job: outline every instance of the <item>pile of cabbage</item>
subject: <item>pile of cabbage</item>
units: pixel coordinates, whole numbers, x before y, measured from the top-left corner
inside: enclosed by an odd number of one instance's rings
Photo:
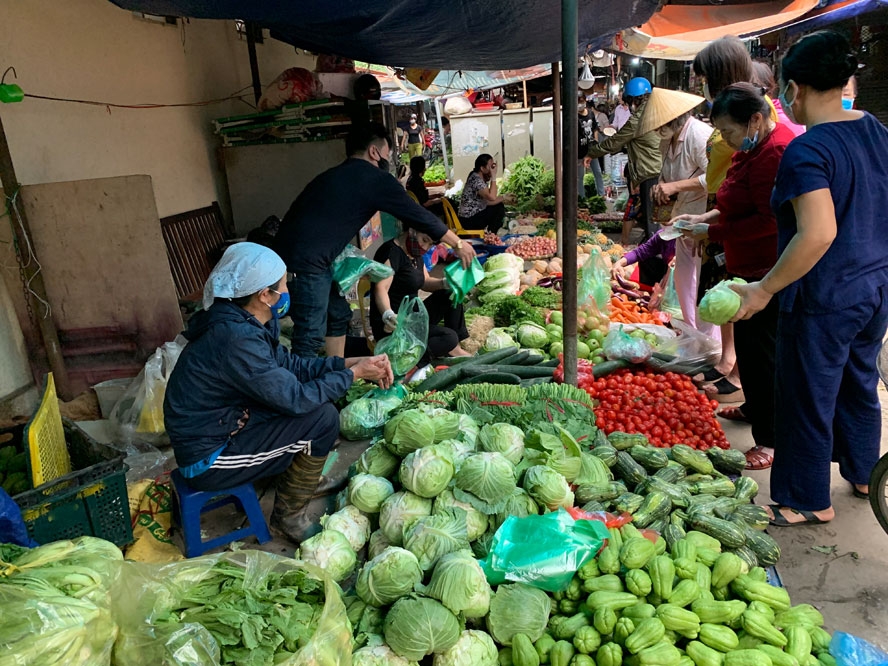
[[[346,600],[356,639],[355,666],[408,665],[434,654],[434,666],[496,666],[498,645],[508,645],[515,632],[538,637],[545,629],[551,605],[547,593],[520,583],[505,584],[492,591],[478,560],[486,557],[496,531],[508,516],[527,516],[573,506],[575,500],[570,485],[600,472],[590,470],[605,463],[583,450],[572,435],[557,424],[542,422],[526,431],[510,423],[488,423],[481,426],[470,416],[420,403],[419,407],[399,412],[385,426],[384,437],[371,445],[356,463],[348,487],[339,498],[342,509],[323,519],[324,531],[302,543],[300,557],[326,570],[338,582],[354,575],[359,551],[367,545],[367,561],[356,573],[353,596]]]
[[[483,304],[492,303],[517,293],[521,285],[520,281],[524,266],[524,260],[514,254],[502,253],[491,257],[486,261],[484,266],[485,276],[476,288],[478,300]]]

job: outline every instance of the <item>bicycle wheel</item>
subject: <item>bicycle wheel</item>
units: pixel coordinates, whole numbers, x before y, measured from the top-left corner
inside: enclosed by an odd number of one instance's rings
[[[874,468],[870,478],[869,487],[869,500],[873,511],[878,521],[887,534],[888,532],[888,453],[879,460]]]

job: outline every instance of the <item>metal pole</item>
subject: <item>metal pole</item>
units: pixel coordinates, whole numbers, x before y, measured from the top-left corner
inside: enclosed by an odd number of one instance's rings
[[[40,262],[21,257],[23,266],[24,277],[30,287],[27,296],[29,301],[28,305],[34,312],[43,344],[59,395],[66,401],[72,398],[68,375],[56,329],[48,308],[44,303],[49,303],[42,272],[38,267]],[[0,118],[0,185],[7,197],[14,197],[21,186],[17,179],[6,135]],[[19,201],[13,210],[9,205],[11,222],[20,241],[30,246],[30,253],[36,257],[25,207]]]
[[[438,125],[440,142],[441,144],[443,160],[448,183],[452,182],[450,176],[449,163],[448,159],[446,142],[439,103],[440,99],[434,97],[432,101],[435,108]]]
[[[555,205],[555,213],[558,250],[558,255],[562,257],[562,247],[563,233],[562,229],[563,209],[563,194],[562,190],[563,178],[562,148],[561,139],[562,132],[561,127],[561,88],[559,63],[555,61],[552,65],[553,91],[553,127],[554,149],[554,161],[556,182]]]
[[[245,24],[252,85],[256,105],[262,96],[262,90],[257,57],[255,36],[256,31],[261,29],[256,24],[249,22]]]
[[[563,304],[564,382],[577,385],[577,208],[578,140],[578,24],[577,0],[562,0],[562,124],[563,178],[562,189],[563,195],[562,246],[563,268]]]

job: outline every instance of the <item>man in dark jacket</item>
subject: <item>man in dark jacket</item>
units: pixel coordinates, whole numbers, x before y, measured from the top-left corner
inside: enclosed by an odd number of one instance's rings
[[[339,427],[339,415],[333,403],[344,395],[356,377],[389,385],[393,379],[387,357],[303,359],[291,354],[280,344],[278,319],[287,313],[289,304],[284,263],[272,250],[248,242],[231,245],[210,276],[204,290],[204,310],[194,316],[185,335],[189,342],[182,352],[167,384],[163,416],[179,468],[189,485],[201,490],[220,490],[270,476],[280,475],[270,526],[298,544],[310,526],[304,511],[316,490],[327,455],[335,443]]]
[[[407,226],[429,235],[435,242],[443,242],[453,247],[466,267],[475,255],[471,244],[462,241],[433,214],[412,200],[406,191],[388,171],[391,148],[386,129],[380,125],[359,126],[349,135],[346,146],[349,157],[341,164],[326,171],[309,183],[287,211],[272,246],[284,260],[293,277],[289,285],[293,298],[293,353],[303,357],[315,357],[326,339],[326,356],[344,356],[345,335],[351,318],[351,309],[332,280],[331,266],[334,260],[377,211],[390,213]]]

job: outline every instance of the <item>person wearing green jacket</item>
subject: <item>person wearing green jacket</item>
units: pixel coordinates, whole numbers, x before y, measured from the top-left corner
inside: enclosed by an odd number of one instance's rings
[[[640,224],[642,224],[645,238],[649,237],[656,231],[652,218],[652,189],[657,184],[662,166],[662,157],[660,153],[660,139],[655,130],[636,137],[648,97],[652,91],[651,83],[643,77],[637,77],[628,81],[624,90],[624,98],[628,98],[633,112],[629,119],[616,134],[599,142],[590,144],[587,155],[593,159],[608,154],[614,154],[625,149],[629,156],[628,171],[630,186],[638,189],[641,201]],[[627,220],[624,224],[622,242],[627,245],[632,222]]]

